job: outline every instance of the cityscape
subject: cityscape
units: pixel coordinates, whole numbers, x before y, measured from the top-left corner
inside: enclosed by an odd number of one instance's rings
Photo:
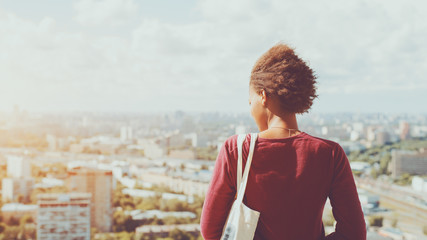
[[[192,112],[179,111],[147,114],[127,114],[82,112],[64,113],[32,113],[15,106],[13,111],[0,113],[0,174],[1,188],[0,239],[201,239],[199,223],[204,199],[218,152],[223,142],[232,135],[259,131],[248,113]],[[313,136],[329,139],[338,142],[346,152],[355,178],[368,230],[368,239],[427,239],[427,114],[363,113],[312,113],[298,116],[299,129]],[[330,204],[326,202],[323,218],[326,234],[333,232],[335,223]]]
[[[312,136],[337,142],[345,150],[356,185],[367,229],[367,240],[427,240],[427,112],[423,104],[427,99],[427,49],[423,39],[427,39],[427,1],[371,0],[339,1],[293,0],[188,0],[184,1],[112,0],[19,0],[0,0],[0,240],[201,240],[200,220],[205,197],[210,185],[219,151],[228,137],[260,131],[250,113],[252,109],[250,84],[254,67],[263,54],[277,44],[287,45],[313,74],[316,82],[310,92],[317,95],[308,112],[297,116],[299,130]],[[330,200],[326,199],[322,220],[326,235],[335,232],[337,226]],[[303,92],[292,87],[278,92]],[[274,89],[283,87],[280,82]]]

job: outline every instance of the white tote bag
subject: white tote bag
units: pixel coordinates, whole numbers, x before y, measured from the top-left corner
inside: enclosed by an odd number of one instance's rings
[[[245,135],[243,134],[238,135],[237,143],[238,149],[238,156],[237,179],[237,196],[232,206],[224,228],[221,240],[248,240],[253,239],[254,235],[257,225],[260,213],[247,207],[243,202],[243,198],[245,193],[249,172],[252,160],[253,153],[258,133],[251,133],[251,139],[248,157],[242,178],[242,145],[245,139]]]

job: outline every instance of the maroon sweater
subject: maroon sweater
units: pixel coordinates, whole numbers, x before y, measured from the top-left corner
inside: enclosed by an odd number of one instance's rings
[[[260,212],[260,216],[254,239],[307,240],[325,239],[322,221],[322,215],[325,202],[329,196],[333,210],[333,214],[337,222],[335,232],[327,236],[326,239],[349,239],[366,240],[365,222],[352,173],[346,156],[341,146],[335,142],[311,136],[305,132],[291,137],[276,139],[257,138],[252,164],[250,169],[244,203],[250,208]],[[237,134],[227,139],[223,145],[218,155],[209,189],[206,196],[201,217],[201,232],[205,240],[219,239],[236,193],[237,165]],[[243,148],[243,169],[244,169],[249,149],[250,135],[247,135]]]

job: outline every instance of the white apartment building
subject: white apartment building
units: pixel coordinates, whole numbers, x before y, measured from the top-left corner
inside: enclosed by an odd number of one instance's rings
[[[24,178],[31,177],[31,167],[29,159],[27,158],[22,157],[18,156],[14,156],[10,155],[11,156],[7,156],[7,173],[8,177],[15,178]]]
[[[391,153],[392,159],[390,165],[391,172],[393,177],[395,178],[399,176],[404,173],[407,173],[415,175],[425,175],[427,172],[427,151],[423,149],[419,151],[414,151],[392,150]]]
[[[92,168],[81,167],[70,170],[68,172],[67,186],[70,191],[75,192],[84,192],[91,193],[91,225],[102,232],[110,232],[112,229],[112,215],[113,211],[112,202],[112,191],[113,187],[112,172],[111,170],[103,170]]]
[[[56,239],[65,240],[90,240],[90,207],[91,193],[68,193],[66,194],[42,194],[38,195],[37,233],[37,240],[52,240]]]

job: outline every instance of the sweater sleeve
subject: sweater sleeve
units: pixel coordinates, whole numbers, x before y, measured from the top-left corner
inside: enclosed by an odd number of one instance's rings
[[[228,141],[226,141],[221,148],[216,161],[211,181],[205,199],[201,216],[201,234],[205,240],[212,240],[220,239],[223,229],[226,220],[233,202],[236,191],[233,176],[231,173],[231,167],[228,149]]]
[[[336,145],[333,151],[334,171],[334,175],[329,196],[334,217],[336,221],[336,226],[335,231],[327,236],[326,239],[337,239],[360,240],[366,240],[366,228],[363,214],[358,196],[356,187],[350,165],[344,151],[340,145],[336,144]]]

